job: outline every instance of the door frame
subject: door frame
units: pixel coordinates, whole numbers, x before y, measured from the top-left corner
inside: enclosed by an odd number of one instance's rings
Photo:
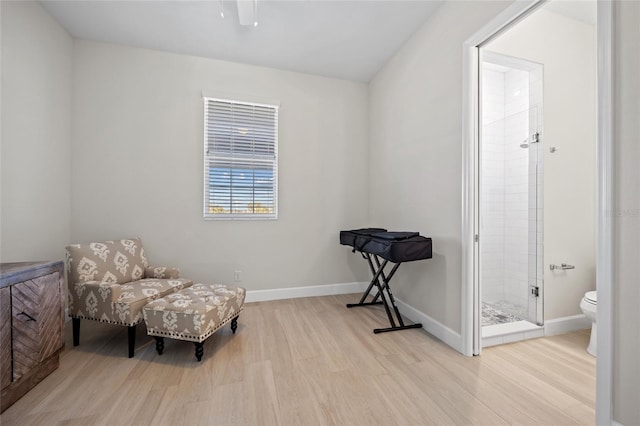
[[[597,319],[599,332],[597,337],[598,355],[596,366],[596,424],[612,424],[613,324],[612,306],[613,286],[613,220],[609,213],[613,208],[614,185],[613,178],[613,16],[614,1],[597,1],[597,100],[596,177],[597,181],[596,196],[597,203],[596,218],[596,278],[598,294],[598,306]],[[463,45],[463,67],[462,202],[461,235],[462,253],[461,324],[462,352],[468,356],[480,353],[480,307],[478,265],[479,254],[477,238],[478,232],[478,183],[477,173],[479,136],[479,48],[507,28],[516,23],[543,4],[545,0],[524,0],[515,2],[474,34]]]

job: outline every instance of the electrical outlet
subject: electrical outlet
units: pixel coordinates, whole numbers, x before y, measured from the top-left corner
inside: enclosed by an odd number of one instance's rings
[[[242,271],[238,270],[237,269],[234,273],[234,281],[237,282],[241,282],[241,275]]]

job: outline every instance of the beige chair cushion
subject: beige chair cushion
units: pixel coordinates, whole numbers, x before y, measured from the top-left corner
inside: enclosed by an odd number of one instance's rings
[[[242,312],[246,293],[245,289],[240,287],[234,288],[219,284],[205,284],[199,283],[192,286],[149,303],[143,309],[148,335],[167,337],[196,342],[201,342]]]
[[[92,281],[123,284],[144,278],[145,270],[149,265],[140,238],[98,242],[86,244],[75,244],[67,247],[67,262],[68,280],[71,285]]]

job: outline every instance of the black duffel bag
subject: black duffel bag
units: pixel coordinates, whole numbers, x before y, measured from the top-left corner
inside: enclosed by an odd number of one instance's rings
[[[431,238],[421,236],[416,232],[385,232],[381,233],[372,234],[370,239],[358,250],[379,256],[384,259],[396,263],[415,261],[419,260],[432,258],[432,242]]]
[[[352,230],[340,231],[340,245],[346,245],[351,246],[359,250],[358,245],[363,245],[369,239],[371,235],[378,233],[386,232],[387,230],[383,228],[364,228],[360,229],[356,229]]]
[[[380,228],[364,228],[340,232],[340,244],[345,245],[352,246],[355,250],[376,255],[391,262],[398,263],[432,258],[432,242],[431,238],[420,236],[418,232],[388,232],[384,229]]]

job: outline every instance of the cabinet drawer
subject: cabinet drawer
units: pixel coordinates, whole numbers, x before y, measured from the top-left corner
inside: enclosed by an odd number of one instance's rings
[[[11,288],[13,360],[13,380],[16,380],[62,347],[61,321],[62,317],[62,305],[59,273],[56,272],[16,284]]]

